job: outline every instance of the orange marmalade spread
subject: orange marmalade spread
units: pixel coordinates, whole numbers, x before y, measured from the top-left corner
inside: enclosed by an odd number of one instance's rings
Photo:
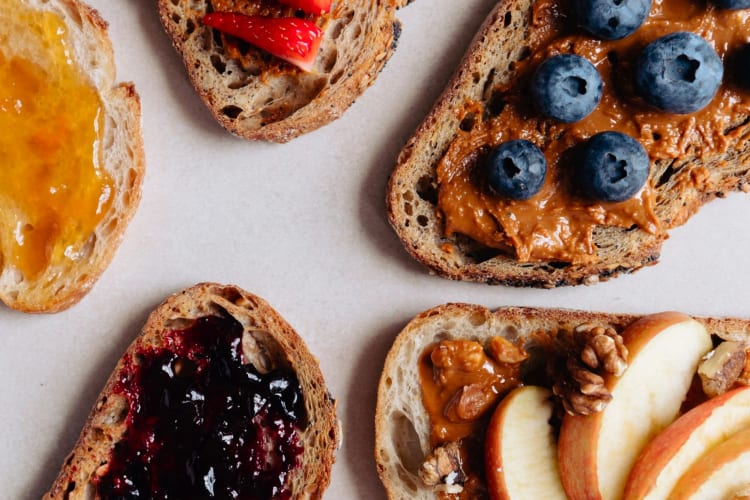
[[[77,258],[95,228],[109,208],[113,197],[113,183],[102,167],[102,151],[103,107],[96,89],[74,61],[65,23],[57,14],[29,9],[19,0],[0,0],[0,153],[3,163],[0,173],[0,210],[3,214],[0,229],[0,260],[13,265],[28,279],[33,279],[50,263]]]
[[[711,103],[700,111],[686,115],[675,115],[649,107],[636,93],[634,86],[635,61],[643,48],[658,37],[677,31],[690,31],[704,37],[726,63],[725,56],[750,40],[750,10],[716,10],[711,3],[682,0],[654,0],[649,17],[635,33],[621,40],[605,41],[587,35],[573,24],[571,7],[561,0],[537,0],[533,7],[529,56],[516,63],[516,85],[493,89],[500,112],[490,117],[480,104],[469,101],[458,113],[462,120],[476,122],[459,133],[438,165],[438,213],[444,219],[446,236],[460,233],[484,245],[512,254],[521,262],[550,261],[577,263],[595,262],[598,258],[592,236],[595,226],[637,227],[652,234],[662,235],[664,230],[654,212],[656,179],[651,178],[633,198],[620,203],[595,201],[578,195],[573,177],[572,148],[598,132],[619,131],[640,140],[652,161],[674,159],[684,156],[703,156],[724,151],[733,136],[726,131],[750,114],[750,90],[740,88],[732,82],[725,66],[724,81]],[[562,53],[573,53],[584,57],[597,67],[603,80],[603,96],[597,108],[587,117],[577,123],[565,124],[541,117],[529,101],[528,83],[537,66],[547,58]],[[486,188],[476,167],[490,147],[512,139],[527,139],[542,149],[547,161],[547,177],[541,191],[527,201],[513,200],[495,195]],[[700,166],[680,171],[677,182],[697,186],[710,181],[705,168]]]

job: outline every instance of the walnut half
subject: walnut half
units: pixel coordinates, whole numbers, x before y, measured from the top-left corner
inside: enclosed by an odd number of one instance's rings
[[[730,341],[724,341],[715,349],[705,356],[698,367],[698,374],[701,380],[704,393],[711,398],[725,393],[735,385],[745,369],[747,357],[745,343]]]
[[[552,388],[554,394],[559,397],[566,412],[573,415],[587,415],[602,411],[613,397],[604,384],[604,375],[620,376],[627,367],[628,352],[621,337],[613,328],[583,323],[570,333],[561,333],[556,341],[561,345],[561,351],[566,358],[563,363],[558,360],[553,366],[551,375],[555,381]]]
[[[443,486],[447,488],[445,492],[454,493],[460,493],[462,490],[462,485],[466,478],[462,468],[460,453],[460,447],[458,442],[450,442],[442,446],[436,448],[428,455],[419,470],[418,475],[426,486]]]

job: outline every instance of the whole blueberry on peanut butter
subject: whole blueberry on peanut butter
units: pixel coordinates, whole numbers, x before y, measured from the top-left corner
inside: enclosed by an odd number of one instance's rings
[[[651,0],[575,0],[575,7],[578,21],[583,28],[599,38],[607,40],[614,40],[623,38],[631,34],[641,26],[648,15],[651,5]]]
[[[630,136],[617,132],[603,132],[593,136],[583,145],[582,158],[579,174],[579,181],[585,193],[592,198],[603,201],[616,202],[624,201],[630,198],[640,190],[647,180],[649,171],[649,157],[641,144]]]
[[[715,0],[716,6],[721,9],[732,10],[750,9],[750,0]]]
[[[585,58],[571,54],[562,54],[547,59],[539,66],[532,79],[531,90],[536,105],[540,112],[549,117],[565,123],[571,123],[581,120],[592,112],[600,101],[602,93],[602,80],[596,68]]]
[[[648,45],[642,52],[637,62],[636,75],[636,82],[640,92],[649,103],[668,112],[682,114],[692,113],[705,107],[713,98],[721,84],[723,73],[723,63],[715,51],[702,37],[690,32],[675,32],[657,39]]]
[[[541,189],[546,175],[546,159],[538,147],[526,140],[512,140],[500,144],[491,150],[486,161],[486,175],[488,184],[492,191],[499,195],[521,200],[529,199]]]

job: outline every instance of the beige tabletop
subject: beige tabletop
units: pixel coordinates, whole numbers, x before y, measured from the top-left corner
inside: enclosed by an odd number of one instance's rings
[[[74,443],[89,410],[113,365],[142,325],[148,312],[169,294],[202,280],[236,284],[267,299],[297,330],[318,358],[332,394],[338,399],[344,437],[326,499],[385,498],[373,463],[373,418],[377,382],[384,357],[395,335],[412,316],[429,307],[448,301],[476,302],[491,307],[506,305],[552,306],[623,312],[651,312],[668,309],[707,315],[750,315],[746,285],[750,280],[750,197],[737,194],[707,206],[685,226],[673,231],[662,252],[662,264],[596,286],[545,290],[515,289],[446,281],[430,275],[410,259],[386,221],[383,192],[397,152],[431,106],[493,2],[489,0],[416,0],[398,14],[404,26],[397,50],[375,83],[337,122],[283,145],[252,143],[232,137],[216,125],[188,83],[182,65],[158,23],[153,0],[89,0],[109,22],[120,80],[133,80],[142,99],[147,168],[142,203],[110,267],[83,301],[63,313],[45,316],[23,315],[0,307],[0,498],[38,498],[45,492]]]

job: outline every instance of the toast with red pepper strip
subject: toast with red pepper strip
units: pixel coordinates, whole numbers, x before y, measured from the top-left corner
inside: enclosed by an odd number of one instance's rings
[[[506,94],[512,99],[530,101],[530,91],[522,86],[542,57],[565,51],[563,42],[584,32],[579,26],[558,28],[557,24],[572,18],[570,1],[506,0],[498,2],[478,32],[452,78],[426,118],[407,141],[398,158],[388,185],[386,198],[389,221],[409,254],[434,273],[445,278],[498,285],[551,288],[570,285],[593,284],[658,263],[667,231],[684,223],[705,203],[735,191],[750,191],[750,90],[746,87],[722,116],[727,118],[718,126],[706,126],[697,115],[683,115],[665,120],[667,128],[684,127],[688,131],[673,144],[680,153],[651,155],[648,184],[653,192],[653,213],[660,230],[651,230],[643,225],[609,225],[605,215],[602,222],[594,225],[589,240],[591,252],[589,260],[575,261],[543,257],[520,260],[512,239],[498,221],[504,214],[488,216],[484,207],[465,206],[466,219],[480,219],[485,230],[503,242],[491,247],[459,231],[446,234],[446,217],[439,204],[442,185],[438,178],[438,167],[457,138],[469,144],[474,130],[494,132],[485,124],[499,118],[506,109]],[[595,46],[602,56],[597,64],[614,61],[616,78],[609,96],[632,93],[632,54],[618,54],[603,42],[588,35],[588,40],[569,44],[569,51]],[[519,121],[534,122],[530,128],[510,131],[509,139],[533,137],[537,146],[561,143],[572,136],[551,119],[541,120],[522,109]],[[727,53],[724,80],[734,86],[729,92],[734,92],[743,69],[731,65],[736,53]],[[647,123],[634,132],[639,140],[672,144]],[[474,151],[475,156],[460,159],[474,165],[495,143],[482,142]],[[564,215],[558,231],[545,240],[551,231],[528,240],[545,244],[566,231]],[[741,20],[747,30],[746,11],[739,10],[721,14]],[[473,181],[483,197],[482,175],[477,168]],[[630,102],[639,104],[638,113],[651,113],[636,94]],[[553,46],[545,37],[562,30],[558,45]],[[534,226],[534,211],[529,211],[528,227]],[[709,148],[717,144],[723,147],[718,151]],[[653,8],[661,8],[662,3],[653,2]],[[707,28],[699,34],[711,33]]]
[[[142,329],[117,364],[94,405],[77,442],[44,499],[137,498],[265,498],[320,499],[327,488],[340,437],[335,401],[328,392],[317,361],[291,326],[263,299],[232,285],[201,283],[170,296],[151,313]]]
[[[404,0],[334,2],[329,12],[316,15],[288,5],[295,2],[228,0],[158,0],[158,7],[161,21],[175,48],[182,58],[193,86],[219,124],[233,134],[246,139],[286,142],[302,134],[316,129],[339,117],[375,80],[394,50],[400,31],[400,25],[394,11],[408,2]],[[323,32],[318,52],[310,71],[304,71],[243,40],[204,25],[202,17],[211,12],[228,12],[250,16],[304,18],[316,24]]]

